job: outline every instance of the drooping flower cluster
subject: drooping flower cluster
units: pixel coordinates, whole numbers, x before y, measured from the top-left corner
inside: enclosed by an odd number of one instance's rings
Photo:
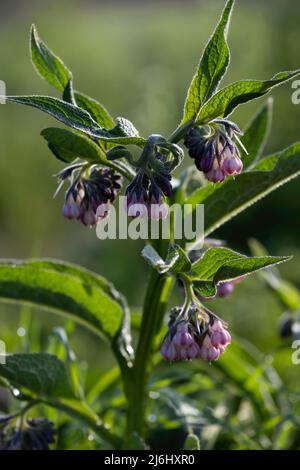
[[[69,219],[76,219],[86,226],[94,226],[107,215],[109,209],[109,205],[113,203],[119,190],[122,188],[122,177],[112,169],[94,166],[89,170],[87,175],[80,172],[79,175],[76,174],[78,169],[67,169],[60,173],[58,178],[62,181],[68,178],[72,181],[65,195],[65,202],[62,211],[62,215]]]
[[[172,193],[171,174],[164,170],[157,171],[145,169],[143,168],[138,171],[136,176],[126,189],[125,193],[126,199],[126,207],[128,215],[134,217],[139,216],[148,217],[154,220],[165,219],[168,215],[168,205],[164,201],[164,197],[170,197]],[[157,159],[161,158],[160,154],[156,154]]]
[[[54,443],[56,431],[51,421],[43,418],[30,418],[23,422],[22,425],[18,426],[11,425],[9,418],[0,419],[0,450],[50,450],[49,444]]]
[[[231,337],[223,322],[212,315],[195,306],[191,306],[185,318],[181,318],[181,315],[176,315],[177,309],[171,311],[171,318],[168,331],[161,348],[161,353],[166,360],[173,361],[189,360],[197,358],[210,362],[219,358],[231,341]],[[176,320],[174,316],[177,316]]]
[[[236,139],[239,142],[238,135],[243,133],[233,122],[223,119],[216,119],[209,125],[201,127],[198,126],[191,129],[187,134],[185,138],[184,143],[188,150],[190,157],[194,159],[197,169],[202,172],[207,180],[215,183],[224,181],[226,177],[239,174],[243,170],[243,165],[238,147],[235,142]]]

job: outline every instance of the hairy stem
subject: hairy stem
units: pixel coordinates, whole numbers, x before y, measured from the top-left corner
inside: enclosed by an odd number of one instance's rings
[[[166,309],[168,297],[172,282],[170,277],[153,272],[150,278],[145,298],[143,310],[143,315],[133,372],[133,378],[131,386],[131,392],[129,401],[127,421],[127,433],[137,432],[140,436],[145,436],[145,416],[148,398],[148,386],[147,384],[153,358],[155,338],[160,329],[163,317]]]

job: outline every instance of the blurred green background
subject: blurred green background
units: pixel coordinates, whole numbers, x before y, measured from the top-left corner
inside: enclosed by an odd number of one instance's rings
[[[35,73],[30,62],[28,44],[30,23],[35,23],[43,40],[62,58],[75,75],[75,88],[100,100],[114,115],[130,118],[144,136],[157,132],[168,135],[179,122],[186,91],[203,47],[212,31],[224,5],[224,1],[162,1],[118,2],[45,0],[41,1],[1,1],[0,32],[0,79],[6,82],[7,94],[55,94],[52,88]],[[55,257],[81,264],[106,276],[126,295],[134,308],[140,304],[145,287],[147,268],[140,256],[141,243],[128,241],[98,241],[95,231],[61,218],[62,194],[53,200],[52,196],[56,188],[56,179],[52,176],[61,169],[60,163],[52,157],[39,133],[41,129],[54,124],[53,120],[34,110],[13,105],[1,105],[0,110],[0,258],[25,258],[33,256]],[[268,79],[277,71],[300,68],[299,46],[300,40],[300,3],[295,1],[239,0],[236,5],[229,36],[232,59],[224,84],[243,78]],[[227,239],[232,248],[247,252],[247,238],[256,237],[275,255],[294,254],[294,260],[280,268],[282,275],[300,287],[299,202],[299,180],[295,180],[238,217],[214,235]],[[256,276],[238,286],[230,299],[214,302],[213,308],[229,322],[234,334],[253,342],[259,349],[273,357],[277,368],[291,388],[299,390],[299,366],[292,365],[290,343],[278,352],[277,322],[283,308]],[[274,98],[274,122],[266,153],[284,148],[291,143],[300,139],[300,107],[291,103],[292,87],[289,83],[271,93]],[[24,347],[24,338],[15,334],[27,315],[14,306],[0,304],[0,338],[5,340],[10,353]],[[89,332],[76,329],[74,347],[80,359],[101,369],[109,369],[112,359],[105,347],[101,352]],[[45,339],[52,326],[63,323],[60,318],[36,311],[33,317],[36,331],[41,330]],[[237,110],[233,117],[241,128],[245,125],[260,103],[256,101]],[[96,375],[96,368],[89,367],[88,381]]]

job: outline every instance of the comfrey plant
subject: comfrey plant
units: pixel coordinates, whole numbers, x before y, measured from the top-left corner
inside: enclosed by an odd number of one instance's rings
[[[84,325],[110,345],[118,366],[109,377],[100,378],[92,393],[86,393],[76,375],[69,348],[64,361],[48,353],[7,355],[0,369],[3,382],[27,406],[19,412],[21,416],[37,404],[56,408],[82,422],[90,429],[102,448],[143,448],[154,439],[148,440],[155,427],[153,404],[159,387],[153,389],[153,367],[172,370],[181,361],[190,377],[197,368],[214,362],[208,374],[214,375],[214,367],[221,367],[229,350],[240,346],[231,344],[230,326],[211,309],[209,299],[231,295],[235,285],[256,271],[285,261],[289,258],[265,255],[248,257],[208,238],[216,229],[278,187],[300,174],[300,143],[265,158],[262,154],[270,126],[272,101],[265,103],[243,131],[229,117],[238,106],[264,95],[273,88],[296,76],[300,70],[280,72],[268,80],[243,80],[218,89],[229,64],[227,33],[234,0],[228,0],[218,25],[206,46],[187,93],[182,120],[169,138],[158,134],[142,137],[132,123],[124,118],[113,119],[101,103],[73,89],[73,76],[64,63],[42,41],[33,25],[31,32],[31,54],[35,69],[63,96],[6,96],[7,101],[37,108],[67,126],[43,129],[41,133],[55,157],[66,166],[58,173],[59,189],[67,184],[62,210],[65,218],[90,226],[103,223],[120,192],[125,191],[127,216],[155,219],[160,225],[173,202],[190,205],[194,213],[198,204],[205,204],[204,242],[201,250],[186,252],[184,239],[175,241],[172,232],[169,239],[148,240],[142,254],[152,267],[145,296],[142,315],[133,324],[139,331],[136,347],[131,340],[131,314],[125,299],[106,279],[81,267],[61,261],[38,259],[23,261],[2,261],[0,268],[0,296],[5,299],[30,303],[58,313],[66,314],[74,321]],[[43,422],[24,421],[25,431],[8,429],[11,421],[7,418],[1,426],[1,445],[5,448],[45,448],[52,442],[54,434],[52,426]],[[114,387],[120,392],[122,406],[115,404],[115,418],[107,410],[114,409],[114,405],[94,407],[96,395]],[[184,293],[183,306],[171,306],[166,328],[164,322],[172,286]],[[250,445],[242,432],[235,435],[241,446]],[[177,168],[184,162],[192,165],[180,172]],[[192,248],[198,248],[198,238],[193,241]],[[190,423],[185,429],[186,434],[191,431]],[[65,337],[60,334],[63,344],[67,344]],[[25,439],[24,431],[32,437]]]

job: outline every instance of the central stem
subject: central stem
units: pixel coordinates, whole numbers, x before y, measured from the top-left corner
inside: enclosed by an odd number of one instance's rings
[[[145,298],[143,310],[143,314],[133,373],[133,379],[128,409],[128,416],[127,429],[128,433],[136,432],[142,437],[145,433],[145,416],[148,397],[148,379],[154,347],[154,341],[156,335],[160,329],[164,314],[166,309],[169,291],[172,283],[172,279],[165,275],[161,275],[153,271],[150,278]]]

